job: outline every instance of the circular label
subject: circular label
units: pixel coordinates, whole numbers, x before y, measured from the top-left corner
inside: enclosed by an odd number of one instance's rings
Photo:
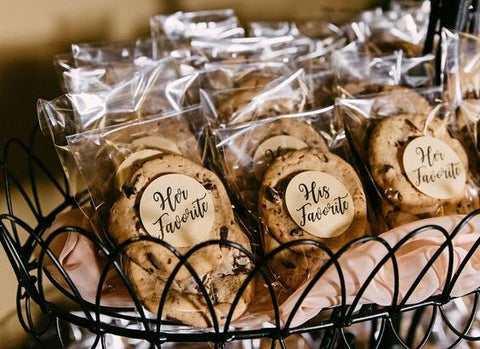
[[[458,156],[447,144],[440,140],[429,136],[421,136],[411,141],[405,149],[403,156],[403,165],[407,177],[414,187],[423,193],[431,197],[439,199],[449,199],[458,195],[464,190],[466,179],[466,171],[463,164]]]
[[[135,163],[139,163],[145,161],[154,156],[162,153],[158,150],[146,149],[145,150],[141,150],[131,154],[125,158],[122,162],[118,167],[115,174],[115,186],[117,190],[121,191],[124,184],[130,177],[132,173],[132,167]]]
[[[293,136],[287,135],[278,135],[267,139],[259,145],[254,154],[253,159],[254,163],[258,165],[255,174],[258,179],[262,179],[264,173],[265,167],[273,161],[277,157],[281,155],[283,151],[290,150],[298,150],[303,149],[309,146],[303,141]]]
[[[182,174],[169,174],[157,178],[150,183],[143,192],[140,202],[140,218],[144,227],[149,234],[165,241],[175,247],[190,247],[208,239],[209,235],[214,223],[214,206],[211,194],[197,180]]]
[[[354,216],[354,203],[351,195],[344,185],[334,177],[323,172],[315,171],[305,171],[295,176],[288,184],[285,195],[286,206],[290,215],[297,225],[310,234],[323,238],[329,238],[338,236],[345,232],[352,223]]]

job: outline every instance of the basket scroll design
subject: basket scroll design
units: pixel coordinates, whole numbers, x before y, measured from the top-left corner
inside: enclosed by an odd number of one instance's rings
[[[93,233],[77,227],[67,227],[58,229],[47,237],[42,235],[60,212],[75,206],[77,201],[70,194],[66,177],[59,181],[35,154],[34,150],[40,139],[34,135],[38,133],[35,129],[27,145],[15,139],[6,144],[1,164],[7,212],[0,216],[0,241],[18,281],[17,299],[17,314],[23,329],[43,347],[46,335],[56,337],[59,347],[67,347],[62,334],[62,325],[69,324],[83,328],[95,337],[90,347],[108,347],[105,337],[112,335],[142,340],[157,347],[169,342],[211,342],[215,347],[222,348],[232,341],[270,338],[281,347],[285,347],[284,339],[292,334],[310,333],[322,347],[355,347],[357,338],[349,331],[352,327],[365,325],[369,334],[367,341],[369,347],[382,347],[396,345],[407,347],[421,347],[430,340],[436,323],[449,333],[449,342],[440,343],[445,347],[455,347],[462,341],[480,341],[480,336],[475,329],[480,323],[478,308],[480,289],[464,297],[467,308],[461,321],[452,321],[451,311],[458,313],[450,294],[466,264],[478,250],[480,239],[476,242],[454,272],[452,240],[464,225],[480,213],[476,211],[467,216],[450,234],[439,226],[423,226],[409,233],[396,245],[392,247],[380,237],[368,236],[353,241],[334,254],[318,241],[300,240],[283,245],[265,256],[253,254],[237,243],[220,240],[207,241],[198,245],[183,256],[164,241],[148,236],[133,238],[118,246],[102,241]],[[223,326],[219,324],[212,302],[200,277],[189,263],[189,255],[214,243],[240,250],[251,260],[253,267],[237,294]],[[177,256],[179,262],[167,282],[159,304],[158,315],[154,318],[144,310],[121,266],[120,259],[125,247],[143,241],[159,244]],[[309,244],[327,252],[331,259],[313,276],[285,323],[280,321],[279,302],[267,265],[269,260],[286,248]],[[58,235],[75,232],[88,238],[107,260],[100,277],[95,303],[91,303],[83,299],[77,287],[52,252],[50,245]],[[182,266],[188,269],[198,284],[210,313],[211,327],[207,329],[196,329],[186,326],[176,326],[170,322],[161,320],[167,292]],[[419,274],[403,298],[399,297],[399,272],[394,253],[413,236],[432,229],[436,230],[445,236],[445,241]],[[344,277],[338,260],[341,255],[353,247],[372,240],[383,246],[388,252],[381,262],[372,270],[353,301],[347,305]],[[234,309],[247,285],[255,278],[262,278],[267,286],[273,313],[272,325],[245,329],[230,326]],[[316,282],[321,282],[326,269],[335,267],[340,282],[341,304],[322,313],[314,319],[300,326],[292,326],[293,317]],[[446,250],[449,260],[447,281],[441,293],[417,304],[406,303],[428,270]],[[357,306],[361,297],[384,263],[391,263],[394,275],[393,300],[391,306],[383,307],[372,304]],[[119,275],[133,301],[134,308],[117,308],[100,306],[101,293],[108,271],[113,269]],[[53,194],[59,197],[58,205],[48,213],[44,212],[38,186],[40,175]],[[25,158],[28,178],[22,181],[9,164],[12,156]],[[51,300],[46,289],[47,283],[51,283],[71,301],[68,306]],[[27,206],[34,222],[29,224],[14,213],[19,200]],[[47,258],[52,261],[69,289],[64,287],[43,266]],[[41,324],[34,320],[33,307],[37,307],[47,320]]]

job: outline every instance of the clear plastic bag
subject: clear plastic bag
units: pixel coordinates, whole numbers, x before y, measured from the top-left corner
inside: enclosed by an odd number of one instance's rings
[[[116,62],[131,62],[140,57],[153,57],[152,52],[152,42],[151,38],[139,38],[139,39],[127,41],[100,42],[86,43],[72,44],[72,54],[76,67],[89,66],[102,66],[100,65]]]
[[[455,214],[466,214],[480,206],[477,173],[478,161],[458,138],[455,128],[453,110],[446,104],[441,102],[441,88],[414,90],[398,87],[386,93],[355,99],[339,99],[338,104],[352,148],[358,157],[360,172],[370,188],[371,201],[390,228],[423,218]]]
[[[51,101],[39,100],[37,104],[37,110],[40,127],[43,133],[51,136],[62,164],[67,175],[73,193],[77,193],[84,189],[84,184],[73,164],[72,156],[66,142],[66,136],[95,129],[102,128],[144,118],[159,113],[181,109],[198,101],[198,86],[194,86],[198,75],[189,76],[178,79],[178,74],[171,60],[167,64],[150,67],[141,72],[136,72],[130,80],[126,80],[117,85],[105,86],[105,90],[95,93],[72,93],[63,95]]]
[[[190,49],[190,41],[193,39],[203,38],[218,39],[232,37],[244,37],[244,29],[239,26],[239,22],[233,10],[231,9],[222,9],[220,10],[211,10],[191,12],[179,12],[169,15],[155,15],[151,17],[150,22],[153,44],[153,50],[155,57],[162,57],[166,52],[177,51],[172,54],[175,56],[187,56]]]
[[[333,58],[333,64],[337,86],[339,90],[339,95],[363,95],[381,92],[385,87],[392,86],[404,86],[414,88],[430,87],[435,85],[435,56],[429,55],[418,57],[406,57],[402,51],[395,51],[394,54],[378,56],[364,50],[363,46],[355,49],[351,44],[349,46],[335,52]]]
[[[301,69],[289,76],[279,78],[262,87],[254,87],[214,92],[200,90],[201,103],[203,112],[209,124],[213,128],[224,127],[230,125],[238,124],[277,115],[296,113],[304,111],[312,100],[311,94],[304,80],[304,71]]]
[[[169,113],[142,120],[68,136],[67,140],[79,169],[87,184],[99,225],[105,234],[116,244],[122,244],[122,266],[134,289],[137,297],[147,310],[153,314],[157,313],[161,296],[170,277],[173,282],[167,293],[162,315],[166,318],[199,327],[212,326],[211,314],[205,304],[208,297],[216,312],[219,323],[223,323],[240,287],[254,266],[248,255],[251,249],[248,237],[237,223],[226,191],[218,177],[202,165],[204,151],[200,143],[203,128],[196,129],[191,125],[202,125],[201,109],[197,108]],[[208,240],[232,241],[238,245],[231,247],[218,244],[207,245],[190,254],[187,262],[196,273],[197,280],[186,267],[181,267],[176,275],[172,274],[180,258],[161,243],[167,243],[183,256],[194,247]],[[242,294],[233,314],[233,319],[238,318],[247,308],[253,297],[254,285],[253,280]],[[201,291],[202,284],[206,295]]]
[[[264,86],[277,78],[289,75],[293,73],[292,69],[286,63],[278,62],[263,62],[241,63],[227,63],[220,62],[216,63],[208,63],[204,66],[204,70],[201,75],[201,88],[206,91],[212,92],[240,88],[255,88]]]
[[[298,37],[289,35],[278,37],[260,37],[232,38],[220,40],[208,39],[199,39],[192,41],[192,51],[203,56],[210,62],[216,62],[220,61],[235,62],[274,61],[291,61],[296,57],[306,54],[315,48],[315,42],[307,37]]]

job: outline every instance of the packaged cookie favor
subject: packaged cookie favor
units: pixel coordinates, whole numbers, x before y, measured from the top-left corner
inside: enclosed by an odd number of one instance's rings
[[[333,114],[333,106],[323,109],[304,113],[276,116],[239,125],[214,130],[213,133],[218,161],[218,165],[229,188],[238,202],[254,216],[258,218],[258,193],[265,171],[276,158],[287,151],[306,148],[318,148],[328,151],[330,145],[335,146],[341,136],[336,120]]]
[[[225,320],[234,298],[253,266],[249,256],[250,244],[248,237],[236,222],[231,204],[223,184],[215,174],[202,166],[202,151],[198,141],[198,134],[188,125],[195,124],[194,119],[200,117],[198,108],[175,113],[167,114],[155,118],[67,137],[81,173],[85,178],[100,225],[115,244],[122,244],[124,253],[123,266],[138,298],[149,311],[158,314],[161,296],[166,292],[166,300],[162,310],[162,318],[201,327],[211,326],[213,322],[208,303],[212,305],[219,324]],[[253,296],[253,283],[245,289],[233,313],[234,320],[243,313]],[[176,267],[180,260],[178,255],[185,255],[194,247],[208,240],[218,240],[189,253],[187,260],[189,266]],[[237,245],[224,245],[227,240]]]
[[[211,92],[234,89],[241,88],[256,88],[263,87],[279,77],[290,75],[294,72],[286,63],[280,62],[262,62],[240,63],[233,63],[217,62],[215,63],[208,63],[204,65],[204,69],[201,74],[200,81],[201,88],[206,91]]]
[[[155,15],[151,17],[150,23],[153,45],[153,50],[155,57],[162,57],[166,51],[173,51],[174,56],[184,56],[189,54],[191,39],[203,38],[218,39],[232,37],[244,37],[244,29],[239,26],[239,22],[233,10],[231,9],[221,9],[219,10],[212,10],[188,12],[183,12],[179,11],[170,15]]]
[[[269,253],[282,245],[301,239],[310,239],[321,242],[334,251],[353,239],[366,234],[368,230],[367,215],[367,204],[361,181],[350,163],[348,149],[342,128],[333,112],[333,107],[297,114],[279,116],[240,125],[213,130],[221,169],[230,191],[235,198],[262,226],[261,238],[265,252]],[[281,253],[269,257],[269,265],[281,284],[290,292],[314,274],[328,257],[327,252],[309,245],[303,244],[284,249]]]
[[[436,99],[441,93],[440,89],[418,91],[402,88],[379,95],[356,99],[339,99],[338,103],[352,147],[359,157],[361,170],[372,185],[371,193],[374,201],[378,198],[378,208],[390,228],[422,218],[459,213],[465,215],[479,206],[479,193],[475,175],[471,170],[477,160],[469,157],[461,142],[455,138],[456,134],[453,125],[453,112],[449,106],[440,102]]]
[[[76,161],[77,167],[86,183],[94,206],[102,219],[107,215],[113,200],[124,190],[124,186],[133,171],[141,162],[166,152],[181,155],[193,162],[202,164],[204,151],[200,145],[199,140],[202,135],[202,129],[196,127],[201,124],[202,118],[198,107],[180,111],[161,114],[140,120],[128,122],[113,126],[100,128],[67,136],[68,148]]]
[[[349,46],[335,52],[333,56],[333,68],[335,72],[335,77],[339,95],[354,96],[379,93],[386,87],[391,86],[404,86],[413,88],[428,87],[434,86],[435,82],[435,57],[431,55],[410,58],[405,56],[404,51],[396,51],[392,54],[388,55],[375,55],[364,49],[364,46],[357,49],[352,49],[352,45]]]
[[[301,69],[288,76],[278,78],[264,86],[244,87],[244,88],[212,92],[200,90],[201,103],[203,112],[209,124],[213,129],[247,122],[261,119],[272,116],[302,112],[307,108],[308,104],[312,99],[311,95],[304,80],[304,71]]]
[[[180,109],[184,106],[189,104],[192,99],[188,91],[197,76],[185,77],[170,81],[176,74],[176,70],[170,70],[166,64],[165,65],[151,66],[136,73],[129,79],[113,86],[102,85],[102,90],[95,93],[71,93],[63,95],[51,101],[39,100],[37,104],[37,109],[40,126],[43,132],[51,137],[68,178],[74,195],[83,189],[83,183],[75,168],[72,156],[67,144],[66,136],[116,125],[135,120],[140,120],[156,114]]]

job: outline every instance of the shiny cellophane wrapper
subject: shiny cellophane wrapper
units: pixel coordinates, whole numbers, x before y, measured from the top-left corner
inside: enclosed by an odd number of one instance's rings
[[[68,178],[73,193],[78,193],[85,189],[83,180],[75,168],[73,159],[66,141],[68,135],[111,126],[134,120],[140,120],[151,115],[180,109],[191,104],[192,99],[199,99],[195,95],[189,93],[195,86],[198,74],[179,78],[177,67],[173,59],[158,60],[158,64],[146,65],[118,84],[109,85],[101,84],[101,91],[89,93],[68,93],[50,101],[38,100],[37,109],[40,126],[43,132],[51,137]],[[92,79],[85,77],[86,87],[91,87],[90,82],[98,89],[98,75]]]
[[[278,116],[239,125],[213,130],[215,159],[229,190],[242,212],[248,212],[245,221],[251,231],[257,231],[260,226],[258,239],[262,245],[266,254],[283,244],[264,221],[261,211],[259,199],[265,172],[276,159],[297,150],[306,150],[319,153],[318,158],[325,154],[334,154],[342,159],[343,164],[353,163],[342,126],[334,112],[333,106],[322,109],[296,114]],[[302,248],[291,247],[285,249],[268,262],[277,283],[278,291],[283,297],[296,290],[299,285],[312,277],[328,257],[319,253],[310,253]],[[369,233],[368,220],[375,217],[367,217],[368,213],[366,201],[364,199],[361,204],[366,206],[359,213],[364,218],[358,218],[361,222],[354,234],[350,233],[340,238],[320,239],[308,233],[308,237],[326,244],[335,251],[342,242]],[[306,235],[306,231],[291,236],[289,242],[299,239],[302,235]],[[363,191],[361,180],[357,178],[358,190]],[[284,198],[285,191],[280,188],[277,195]],[[303,231],[300,227],[295,223],[296,230]]]
[[[223,39],[219,40],[211,39],[199,39],[193,40],[191,44],[193,53],[203,56],[210,62],[216,62],[220,61],[231,62],[282,61],[286,62],[293,61],[295,57],[306,54],[315,48],[315,43],[312,39],[302,36],[287,35],[278,37],[244,37]]]
[[[345,46],[347,42],[346,38],[342,38],[332,42],[327,45],[317,45],[315,51],[311,52],[296,59],[296,64],[305,70],[306,80],[313,94],[315,108],[321,108],[334,104],[337,92],[335,81],[335,76],[332,64],[333,53]]]
[[[163,152],[179,154],[199,164],[203,163],[204,150],[199,142],[203,137],[202,118],[198,107],[193,107],[182,111],[174,111],[150,116],[144,119],[127,122],[108,127],[104,127],[67,136],[68,147],[76,162],[76,167],[85,181],[103,231],[107,232],[110,209],[120,193],[117,171],[124,160],[137,151],[153,150],[151,157]]]
[[[379,222],[384,221],[386,226],[379,224],[377,233],[399,225],[425,218],[454,214],[466,214],[479,207],[478,160],[467,146],[461,135],[456,132],[454,112],[450,105],[441,101],[441,88],[414,90],[403,88],[397,88],[388,92],[354,99],[342,98],[337,100],[338,109],[343,119],[352,150],[357,158],[358,169],[369,191],[369,199],[376,208]],[[430,136],[449,143],[463,165],[466,175],[464,188],[451,199],[436,199],[428,195],[422,198],[422,203],[414,204],[416,195],[426,195],[414,186],[406,174],[405,163],[402,159],[403,153],[411,141],[422,136]],[[377,156],[372,145],[376,143],[380,133],[373,135],[377,125],[389,118],[405,119],[401,122],[409,125],[408,138],[396,139],[396,132],[404,133],[404,128],[398,126],[389,130],[388,140],[385,144],[385,149],[393,163],[370,163],[375,159],[381,159],[381,156]],[[389,171],[396,171],[395,188],[391,186]],[[381,177],[383,185],[379,182]]]
[[[251,87],[247,87],[223,91],[212,91],[200,90],[201,105],[203,113],[208,123],[212,129],[239,124],[278,115],[302,112],[308,109],[312,102],[312,96],[304,79],[304,71],[301,69],[288,76],[280,77],[263,86]]]
[[[397,50],[401,50],[405,51],[406,55],[411,57],[421,55],[428,28],[429,12],[429,8],[422,6],[414,6],[409,8],[396,9],[385,11],[380,8],[362,12],[357,19],[347,24],[343,28],[350,41],[358,41],[366,43],[373,46],[380,52],[385,54],[392,53]]]
[[[206,63],[200,77],[200,83],[201,89],[211,92],[241,88],[261,87],[266,85],[272,81],[283,76],[291,75],[293,72],[291,68],[288,64],[281,62],[262,62],[240,63],[216,62],[214,63]]]
[[[217,162],[216,167],[220,169],[225,182],[236,200],[251,214],[258,220],[258,195],[264,172],[275,158],[290,149],[277,149],[260,154],[256,151],[262,143],[273,137],[285,135],[299,139],[305,138],[306,142],[302,141],[310,148],[327,148],[335,151],[345,141],[341,127],[335,117],[333,107],[326,108],[302,113],[273,116],[265,119],[213,130],[213,139]]]
[[[480,37],[471,34],[458,32],[454,32],[444,29],[442,33],[442,50],[445,58],[444,62],[445,72],[445,94],[450,103],[456,107],[457,111],[457,115],[456,126],[459,132],[468,143],[468,148],[476,150],[477,154],[480,154],[479,126],[480,104]]]
[[[418,88],[431,87],[435,85],[435,57],[430,55],[415,57],[407,57],[403,51],[395,51],[394,53],[385,55],[378,55],[373,53],[364,45],[358,45],[353,43],[337,51],[333,55],[333,69],[335,73],[336,84],[339,95],[354,96],[365,95],[379,93],[391,86],[404,86],[412,88]]]
[[[100,65],[116,62],[131,62],[140,57],[147,57],[152,58],[152,42],[150,38],[137,38],[139,39],[127,41],[111,41],[87,43],[82,43],[72,44],[71,50],[73,59],[76,67],[89,66],[102,66]]]
[[[245,36],[244,29],[240,27],[238,19],[232,9],[222,9],[218,10],[211,10],[191,12],[183,12],[179,11],[170,15],[153,15],[150,20],[153,50],[154,57],[161,57],[167,55],[172,55],[176,57],[184,57],[190,55],[190,44],[192,39],[214,39],[234,37],[241,37]]]

